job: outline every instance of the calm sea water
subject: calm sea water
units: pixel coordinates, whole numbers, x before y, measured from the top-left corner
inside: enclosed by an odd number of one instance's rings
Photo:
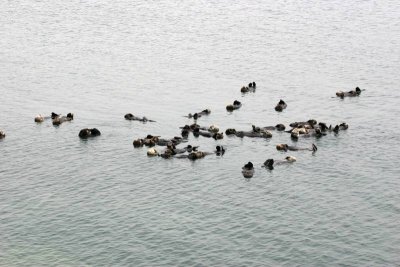
[[[107,1],[72,0],[68,1],[5,0],[0,2],[0,128],[8,135],[0,143],[0,266],[356,266],[400,266],[400,147],[398,143],[400,105],[400,2],[395,0],[373,1]],[[351,126],[348,130],[316,140],[312,138],[298,141],[297,146],[310,146],[313,142],[320,148],[314,156],[309,152],[291,152],[298,159],[296,163],[269,171],[260,167],[267,158],[283,159],[287,154],[276,151],[275,144],[292,143],[288,134],[274,132],[271,140],[227,138],[220,140],[190,137],[189,143],[211,152],[218,143],[228,147],[224,157],[209,156],[195,162],[175,159],[147,158],[146,148],[133,149],[132,140],[150,134],[171,137],[181,134],[178,127],[192,122],[182,116],[206,108],[213,110],[210,116],[199,119],[201,125],[217,124],[221,128],[250,129],[252,124],[263,126],[313,119],[333,124],[345,121]],[[35,124],[32,119],[37,114],[49,115],[52,111],[65,114],[73,111],[75,120],[55,128],[50,122]],[[357,86],[366,89],[360,97],[341,100],[333,97],[338,90],[351,90]],[[96,127],[103,133],[99,138],[83,141],[78,138],[79,129]],[[240,168],[249,160],[256,165],[253,179],[243,179]],[[158,121],[146,124],[124,120],[123,115],[129,112]],[[239,87],[255,80],[258,86],[256,93],[242,96]],[[237,98],[244,106],[238,111],[228,114],[224,107]],[[282,97],[289,106],[283,113],[276,113],[273,108]]]

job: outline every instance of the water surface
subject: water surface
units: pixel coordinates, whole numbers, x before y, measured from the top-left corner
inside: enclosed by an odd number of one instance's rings
[[[41,1],[1,1],[0,6],[0,88],[1,92],[0,127],[8,135],[0,143],[0,266],[38,266],[43,265],[90,266],[397,266],[400,261],[400,222],[398,121],[400,93],[400,5],[398,1],[219,1]],[[294,164],[267,171],[260,166],[268,158],[282,158],[288,155],[275,150],[277,143],[294,144],[286,133],[277,133],[269,140],[226,138],[218,141],[190,136],[189,143],[211,152],[218,143],[227,146],[227,151],[223,157],[210,156],[195,162],[146,157],[146,149],[133,149],[132,140],[150,134],[172,137],[181,133],[178,127],[192,122],[182,116],[206,108],[213,110],[210,116],[199,119],[201,125],[217,124],[221,128],[250,129],[252,124],[263,126],[313,119],[334,124],[344,121],[351,127],[346,131],[319,139],[301,139],[297,146],[309,146],[313,142],[320,148],[316,154],[296,152],[290,153],[299,160]],[[39,113],[47,115],[53,111],[64,114],[74,112],[75,120],[55,128],[50,122],[35,124],[32,119]],[[333,97],[338,90],[351,90],[356,86],[366,89],[360,97],[341,100]],[[79,129],[97,127],[102,133],[101,137],[85,141],[78,138]],[[255,164],[255,176],[250,180],[242,178],[241,167],[249,160]],[[258,84],[256,94],[240,95],[240,86],[254,80]],[[158,121],[145,124],[122,119],[129,112]],[[243,108],[228,114],[224,107],[236,99],[242,101]],[[276,113],[273,108],[282,97],[289,106],[283,113]]]

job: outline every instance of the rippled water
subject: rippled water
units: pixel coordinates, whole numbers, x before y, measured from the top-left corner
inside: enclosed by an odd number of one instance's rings
[[[398,1],[129,1],[77,1],[0,1],[0,129],[8,134],[0,143],[0,266],[82,265],[99,266],[392,266],[400,264],[400,244],[399,147],[397,137],[399,132],[400,68],[400,5]],[[308,146],[313,142],[320,148],[314,156],[307,152],[292,152],[298,162],[269,171],[260,167],[267,158],[284,158],[287,154],[276,151],[275,144],[292,142],[287,133],[277,133],[269,140],[230,138],[219,140],[190,137],[189,143],[199,145],[203,151],[212,151],[217,143],[228,147],[224,157],[209,156],[194,162],[175,159],[147,158],[145,149],[133,149],[132,140],[150,134],[172,137],[181,133],[178,127],[192,122],[182,115],[206,108],[213,110],[210,116],[199,119],[200,125],[218,124],[223,131],[229,127],[246,130],[253,124],[263,126],[315,119],[334,124],[344,121],[351,126],[348,130],[316,140],[312,138],[299,140],[297,146]],[[76,114],[74,121],[54,128],[50,122],[35,124],[32,120],[37,113],[46,114],[53,112]],[[360,97],[341,100],[333,97],[338,90],[352,90],[356,85],[366,89]],[[103,133],[99,138],[83,141],[78,138],[79,129],[97,127]],[[145,124],[123,120],[123,115],[129,112],[158,121]],[[243,179],[240,168],[249,160],[256,165],[253,179]],[[253,80],[257,82],[257,93],[241,96],[239,87]],[[224,107],[236,99],[242,101],[243,108],[228,114]],[[282,97],[289,106],[282,114],[272,109]]]

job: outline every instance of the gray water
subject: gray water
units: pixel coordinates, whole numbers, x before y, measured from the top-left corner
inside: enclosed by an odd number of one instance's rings
[[[2,0],[0,4],[0,127],[7,135],[0,143],[0,266],[356,266],[400,266],[400,261],[400,152],[398,142],[400,105],[400,2],[395,0],[373,1],[109,1],[78,1]],[[188,143],[199,146],[204,151],[212,151],[218,143],[227,147],[224,157],[209,156],[194,162],[182,159],[147,158],[145,148],[133,149],[132,140],[151,134],[169,138],[180,134],[179,126],[193,122],[182,115],[210,108],[210,116],[199,119],[199,125],[250,130],[252,124],[263,126],[314,119],[332,124],[347,122],[350,129],[317,140],[310,138],[292,142],[288,134],[274,132],[270,140],[228,137],[218,141],[190,136]],[[74,112],[75,120],[55,128],[49,121],[39,124],[32,122],[36,114],[49,115],[52,111],[64,114]],[[314,156],[309,152],[281,153],[274,148],[280,142],[306,147],[314,143],[320,148]],[[282,159],[289,154],[297,157],[297,162],[268,171],[260,167],[267,158]],[[360,97],[342,100],[334,97],[337,90],[351,90],[357,86],[366,89]],[[100,137],[84,141],[78,138],[79,129],[96,127],[103,133]],[[124,120],[123,115],[129,112],[157,120],[146,124]],[[242,177],[240,168],[249,160],[255,164],[255,176],[249,180]],[[240,86],[256,80],[258,87],[254,94],[240,95]],[[224,107],[236,99],[242,101],[243,107],[231,114]],[[273,108],[282,97],[289,106],[283,113],[276,113]]]

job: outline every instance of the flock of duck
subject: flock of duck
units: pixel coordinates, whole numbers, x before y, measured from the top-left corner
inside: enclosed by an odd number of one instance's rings
[[[206,152],[198,150],[198,146],[187,145],[179,148],[179,144],[188,142],[189,136],[191,134],[196,137],[202,136],[208,138],[212,138],[216,140],[223,139],[225,134],[215,124],[208,127],[203,127],[197,124],[197,120],[203,116],[208,116],[211,112],[208,108],[195,113],[189,113],[186,117],[194,120],[193,124],[180,127],[181,134],[170,139],[163,138],[149,134],[142,138],[134,139],[133,144],[134,148],[139,148],[144,146],[149,147],[147,154],[149,157],[158,156],[166,159],[173,158],[195,160],[203,158],[208,155],[212,155],[223,156],[226,150],[223,146],[217,145],[213,152]],[[341,123],[333,127],[323,122],[318,122],[311,118],[310,120],[302,122],[293,122],[288,125],[292,128],[287,130],[284,124],[278,124],[274,126],[259,127],[252,124],[252,129],[246,131],[229,128],[225,130],[226,136],[246,137],[255,138],[272,138],[272,131],[277,131],[289,133],[292,140],[298,140],[299,138],[310,137],[320,138],[330,133],[337,133],[340,131],[348,129],[347,123]],[[74,115],[70,112],[65,116],[60,115],[53,112],[50,116],[46,117],[38,114],[33,120],[37,123],[41,123],[47,120],[52,120],[52,124],[56,126],[74,119]],[[296,161],[296,157],[288,156],[281,160],[268,159],[263,163],[262,167],[273,170],[275,166],[292,163]],[[291,146],[287,144],[277,144],[276,149],[280,151],[310,151],[314,154],[318,149],[314,143],[309,147],[303,147]],[[101,135],[101,132],[96,128],[87,128],[80,130],[78,136],[84,139]],[[362,90],[357,86],[355,89],[347,92],[340,91],[336,92],[336,96],[341,98],[348,97],[355,97],[360,95]],[[242,167],[242,173],[245,178],[251,178],[254,174],[254,166],[252,162],[249,162]],[[156,122],[145,117],[138,117],[128,112],[124,117],[127,120],[146,122]],[[236,99],[232,104],[226,106],[227,112],[232,112],[241,108],[242,103]],[[241,93],[255,92],[256,88],[256,83],[252,82],[240,89]],[[288,107],[284,100],[280,100],[275,107],[276,112],[281,112]],[[0,130],[0,140],[6,137],[5,133]],[[155,147],[165,147],[164,151],[160,152]]]

